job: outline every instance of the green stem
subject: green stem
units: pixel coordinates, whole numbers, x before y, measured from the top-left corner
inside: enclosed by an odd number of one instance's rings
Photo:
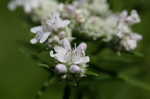
[[[69,85],[67,83],[64,89],[64,94],[63,99],[70,99],[71,91],[71,89]]]
[[[98,73],[100,72],[104,74],[106,74],[112,77],[117,77],[118,76],[118,73],[116,71],[106,70],[106,69],[101,68],[100,66],[98,67],[98,66],[96,66],[95,64],[91,63],[88,64],[90,65],[89,67],[91,70],[93,70]],[[90,67],[90,66],[92,66]]]
[[[76,98],[74,99],[82,99],[83,97],[83,91],[84,93],[83,89],[85,89],[81,87],[79,86],[78,85],[76,92]]]

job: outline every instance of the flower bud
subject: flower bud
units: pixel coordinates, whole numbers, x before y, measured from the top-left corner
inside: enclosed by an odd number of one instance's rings
[[[37,39],[33,38],[35,39],[31,39],[30,42],[32,44],[36,44],[38,42]]]
[[[77,65],[72,65],[70,68],[70,72],[73,73],[80,73],[81,71],[80,67]]]
[[[57,64],[55,68],[56,72],[60,73],[60,74],[68,72],[67,71],[67,69],[65,65],[61,64]]]

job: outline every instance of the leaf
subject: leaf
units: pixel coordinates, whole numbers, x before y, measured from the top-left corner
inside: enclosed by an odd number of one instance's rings
[[[100,75],[92,71],[89,70],[87,71],[86,72],[87,75],[96,76],[96,77]]]
[[[34,45],[35,44],[30,44],[29,42],[19,41],[20,43],[19,44],[23,50],[24,49],[25,49],[31,52],[36,53],[40,53],[44,51],[49,51],[50,50],[46,45],[42,44],[38,44]]]
[[[38,64],[39,67],[44,69],[45,70],[49,71],[50,69],[50,67],[46,64]]]
[[[139,52],[133,52],[133,55],[140,57],[144,57],[144,54],[143,54]]]
[[[49,66],[53,66],[55,62],[55,61],[52,60],[50,56],[49,59],[45,60],[41,55],[40,57],[40,54],[32,51],[29,49],[24,48],[20,48],[20,52],[21,52],[25,55],[30,58],[34,61],[39,65],[40,63],[40,65],[43,64]]]
[[[133,86],[141,88],[145,90],[150,91],[150,85],[146,83],[140,81],[132,78],[127,77],[129,76],[123,75],[119,75],[119,79],[120,79]]]
[[[134,55],[138,57],[144,57],[144,54],[140,52],[134,51],[135,52],[124,51],[123,53],[127,54]]]
[[[43,93],[47,91],[50,86],[51,85],[57,80],[54,78],[49,78],[49,80],[45,82],[44,83],[40,89],[37,93],[35,97],[35,99],[39,99],[43,94]]]

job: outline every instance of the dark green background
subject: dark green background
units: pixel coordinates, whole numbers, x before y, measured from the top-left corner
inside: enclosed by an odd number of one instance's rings
[[[37,67],[37,65],[28,57],[20,51],[21,49],[17,42],[20,40],[28,40],[29,38],[30,31],[29,31],[31,26],[24,20],[24,15],[22,11],[18,10],[14,12],[12,12],[8,11],[7,6],[7,0],[0,0],[0,99],[34,99],[34,96],[43,83],[47,79],[48,73],[43,70]],[[140,13],[142,20],[142,22],[134,27],[135,31],[140,33],[144,36],[144,40],[140,43],[140,48],[137,50],[144,54],[144,58],[132,58],[132,60],[137,60],[139,61],[134,61],[136,66],[129,71],[133,77],[137,78],[144,83],[148,84],[150,85],[150,50],[150,31],[150,0],[109,0],[112,9],[113,7],[114,11],[120,11],[123,9],[137,9]],[[113,81],[105,81],[94,83],[93,88],[97,88],[97,92],[93,93],[94,97],[90,99],[124,99],[150,99],[150,90],[146,90],[142,88],[134,86],[118,81],[111,80]],[[59,84],[60,85],[54,84],[49,89],[41,98],[42,99],[62,99],[63,89],[63,85]],[[141,72],[137,74],[133,73],[137,70]],[[119,68],[125,68],[125,66],[123,66]],[[139,64],[135,62],[140,62],[140,64]],[[106,65],[106,68],[110,67],[108,66]],[[128,67],[131,65],[127,66]]]

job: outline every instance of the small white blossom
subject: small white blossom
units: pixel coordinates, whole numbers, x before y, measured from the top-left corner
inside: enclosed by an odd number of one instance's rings
[[[63,40],[62,41],[62,46],[58,46],[54,47],[55,53],[52,51],[50,52],[50,56],[55,58],[58,62],[65,64],[69,67],[68,68],[70,67],[69,71],[70,69],[71,71],[69,72],[72,72],[79,71],[79,68],[81,69],[84,69],[85,67],[84,65],[90,61],[89,57],[87,56],[85,56],[86,45],[82,43],[76,48],[72,49],[69,41],[65,39]],[[78,68],[78,67],[75,66],[79,66],[80,67]],[[80,70],[83,71],[85,70]]]
[[[63,20],[60,18],[60,14],[56,12],[57,13],[52,14],[50,17],[50,18],[47,22],[48,26],[54,30],[55,31],[56,31],[63,28],[67,27],[70,23],[70,21],[68,20]]]
[[[121,46],[125,49],[123,50],[129,51],[133,50],[137,47],[137,43],[141,40],[142,40],[142,36],[138,34],[132,32],[132,30],[130,26],[131,25],[138,23],[141,21],[139,17],[137,12],[135,11],[137,10],[132,10],[131,13],[131,15],[129,16],[127,11],[124,11],[120,14],[118,24],[118,31],[116,35],[121,41],[120,42],[120,46]]]
[[[141,22],[141,20],[136,10],[132,10],[131,12],[131,16],[130,14],[129,16],[127,11],[123,11],[120,16],[120,21],[126,23],[130,25],[135,24]]]
[[[142,41],[142,36],[138,34],[134,33],[129,33],[131,34],[126,33],[126,35],[124,32],[124,35],[119,35],[120,39],[121,39],[120,44],[123,48],[125,48],[126,51],[131,51],[135,49],[136,47],[137,49],[137,44],[141,39]]]
[[[36,34],[35,38],[33,38],[30,42],[33,44],[35,44],[39,42],[39,43],[43,43],[47,40],[51,33],[51,31],[47,31],[45,27],[39,26],[31,28],[31,32],[35,34]]]
[[[51,17],[42,21],[42,25],[40,26],[35,27],[31,28],[31,32],[35,34],[36,34],[35,39],[34,37],[31,41],[32,44],[41,43],[43,43],[47,41],[48,41],[48,43],[58,42],[59,43],[61,39],[67,38],[68,37],[68,39],[72,37],[69,37],[70,36],[72,35],[69,35],[69,31],[66,30],[68,29],[64,29],[69,25],[70,21],[69,20],[65,20],[61,19],[58,13],[54,13]]]

